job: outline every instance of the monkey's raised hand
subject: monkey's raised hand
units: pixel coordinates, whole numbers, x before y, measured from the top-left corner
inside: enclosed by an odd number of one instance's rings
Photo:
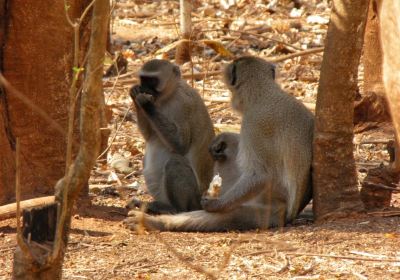
[[[129,92],[129,94],[133,101],[135,101],[136,97],[140,94],[145,92],[143,91],[142,87],[139,85],[134,85],[136,86],[132,86]]]
[[[146,93],[142,86],[138,85],[131,87],[130,92],[131,93],[129,93],[131,97],[135,104],[141,108],[148,113],[152,113],[154,110],[154,99],[153,95]]]
[[[144,93],[141,93],[137,95],[135,99],[136,104],[142,108],[142,109],[148,113],[150,113],[154,111],[154,98],[152,95]]]

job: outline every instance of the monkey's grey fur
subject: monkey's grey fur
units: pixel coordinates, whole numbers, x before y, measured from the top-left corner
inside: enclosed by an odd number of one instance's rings
[[[180,77],[179,67],[165,60],[158,60],[154,59],[144,64],[139,74],[141,83],[131,89],[130,94],[135,103],[139,128],[146,142],[143,172],[148,189],[154,200],[147,207],[149,213],[173,213],[200,209],[200,200],[202,192],[207,188],[212,176],[213,161],[207,150],[210,143],[214,136],[213,126],[206,108],[197,91],[192,88]],[[140,206],[140,201],[134,200],[127,206]]]
[[[240,172],[239,167],[237,163],[237,155],[238,151],[239,139],[240,135],[237,133],[225,132],[216,136],[213,140],[210,146],[209,150],[214,160],[214,175],[218,174],[222,179],[222,183],[220,195],[224,194],[229,188],[233,187],[237,180],[240,176]]]
[[[233,186],[227,186],[220,197],[215,199],[203,197],[202,204],[204,210],[182,213],[177,215],[145,216],[144,223],[148,228],[166,231],[215,231],[261,229],[276,226],[282,226],[292,221],[311,199],[312,191],[311,178],[312,146],[314,121],[312,113],[307,110],[302,103],[292,96],[283,91],[274,80],[275,66],[257,57],[243,57],[234,61],[226,67],[224,74],[225,82],[232,94],[232,107],[242,114],[242,121],[237,158],[237,164],[241,174]],[[134,229],[139,221],[137,212],[131,212],[131,217],[126,220],[127,225]]]

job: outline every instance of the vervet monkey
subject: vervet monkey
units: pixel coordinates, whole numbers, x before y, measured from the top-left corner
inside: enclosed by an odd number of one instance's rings
[[[312,148],[314,121],[312,113],[299,101],[294,97],[283,91],[274,79],[275,73],[274,65],[260,58],[247,56],[235,60],[226,67],[224,73],[224,80],[231,93],[231,101],[233,108],[242,114],[242,122],[239,140],[239,148],[237,154],[237,164],[241,174],[233,186],[229,186],[225,192],[218,198],[203,197],[202,202],[203,210],[189,212],[176,215],[144,216],[139,212],[130,212],[130,216],[126,220],[126,224],[133,229],[142,221],[150,229],[166,231],[202,231],[207,232],[216,231],[262,229],[275,226],[282,226],[292,221],[311,199],[312,193],[311,176]]]
[[[189,86],[181,77],[179,67],[166,60],[160,60],[154,59],[144,64],[139,73],[140,85],[133,86],[130,91],[130,95],[134,102],[136,109],[139,129],[146,142],[143,171],[147,187],[154,200],[147,205],[147,211],[151,213],[173,213],[200,209],[200,201],[202,192],[207,188],[212,176],[213,161],[208,151],[208,147],[214,136],[213,126],[206,108],[197,91]],[[140,206],[140,201],[132,200],[127,206]]]

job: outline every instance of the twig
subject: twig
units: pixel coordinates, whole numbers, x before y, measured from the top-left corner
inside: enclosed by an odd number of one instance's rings
[[[164,244],[170,253],[171,253],[179,260],[188,267],[199,273],[203,274],[208,277],[212,279],[217,279],[217,276],[212,272],[204,268],[199,265],[194,264],[188,261],[187,260],[185,256],[184,256],[179,252],[172,246],[167,242],[164,239],[159,233],[158,237],[160,241]]]
[[[113,65],[114,65],[117,71],[117,75],[114,80],[113,85],[109,93],[108,92],[108,97],[106,101],[105,100],[105,104],[107,104],[109,100],[111,97],[111,96],[115,89],[116,85],[118,82],[120,77],[120,73],[122,70],[123,69],[119,70],[118,68],[117,59],[118,59],[118,55],[117,55],[115,60],[113,61]]]
[[[277,250],[273,249],[267,249],[269,250],[264,250],[253,252],[248,253],[240,256],[243,256],[241,257],[253,256],[266,254],[275,252]],[[299,249],[295,248],[279,248],[279,251],[296,251]]]
[[[383,189],[387,190],[391,190],[394,193],[400,193],[400,189],[399,189],[392,187],[387,186],[380,183],[374,183],[369,181],[365,181],[364,179],[363,184],[364,184],[368,186],[368,187],[370,186]]]
[[[299,252],[288,252],[287,255],[298,256],[306,256],[323,257],[328,258],[345,259],[354,260],[367,261],[371,261],[390,262],[399,262],[400,264],[400,259],[386,258],[388,259],[373,258],[359,257],[351,256],[337,255],[319,254],[315,253]],[[385,257],[387,256],[383,256],[381,257]]]
[[[204,19],[196,20],[192,20],[193,25],[194,24],[197,23],[213,21],[223,21],[228,20],[225,18],[202,18]],[[176,21],[174,17],[174,22],[172,22],[158,23],[157,26],[164,26],[175,25],[175,26],[179,24],[179,21]]]
[[[138,73],[133,71],[129,72],[128,72],[124,74],[121,74],[117,77],[107,77],[107,81],[111,81],[118,78],[119,79],[120,79],[131,76],[137,76]]]
[[[318,47],[320,48],[315,48],[297,52],[295,53],[290,54],[273,58],[266,58],[268,61],[276,63],[276,62],[280,62],[284,61],[288,59],[291,59],[296,57],[303,56],[324,51],[324,47]]]
[[[350,273],[362,280],[368,280],[368,278],[361,274],[357,272],[354,272],[354,271]]]
[[[351,254],[358,255],[366,257],[379,258],[383,258],[386,256],[381,255],[371,254],[366,252],[354,251],[350,251],[349,253]]]
[[[127,116],[131,109],[132,108],[128,108],[128,109],[125,114],[121,122],[117,128],[113,137],[110,143],[104,151],[99,155],[97,159],[98,159],[102,158],[105,154],[109,150],[117,136]]]
[[[292,48],[296,50],[303,50],[299,47],[297,47],[283,41],[276,39],[270,37],[265,35],[250,32],[247,30],[233,30],[226,28],[221,28],[219,29],[207,29],[200,32],[204,32],[219,31],[234,32],[239,33],[251,36],[263,38],[263,39],[268,40],[285,45]]]
[[[80,30],[81,24],[87,14],[94,4],[96,0],[92,0],[82,13],[80,17],[73,22],[69,16],[68,11],[69,7],[66,0],[64,2],[65,8],[65,12],[67,20],[73,29],[74,37],[73,63],[72,70],[72,81],[69,92],[70,97],[68,117],[67,149],[66,154],[66,158],[65,173],[67,173],[72,160],[72,150],[74,133],[74,125],[76,105],[76,101],[78,93],[77,83],[78,83],[80,75],[83,70],[79,65],[80,38]]]
[[[393,139],[372,139],[370,140],[363,140],[357,143],[354,144],[357,144],[361,145],[370,144],[387,144],[391,141],[393,141]]]
[[[376,211],[372,212],[369,212],[366,214],[379,217],[389,217],[400,216],[400,211]]]

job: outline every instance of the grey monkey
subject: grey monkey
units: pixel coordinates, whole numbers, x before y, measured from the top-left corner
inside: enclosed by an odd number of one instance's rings
[[[202,231],[206,232],[236,230],[263,229],[276,226],[282,226],[293,220],[311,199],[312,195],[311,173],[314,120],[312,113],[298,100],[281,89],[274,79],[275,75],[275,66],[263,59],[247,56],[235,60],[226,67],[224,73],[224,80],[231,93],[231,101],[233,108],[242,114],[242,123],[240,132],[236,163],[240,174],[232,186],[226,187],[220,197],[216,198],[203,197],[202,202],[203,210],[195,211],[173,215],[163,215],[157,216],[145,215],[143,220],[145,225],[150,229],[165,231]],[[141,217],[141,212],[132,212],[125,222],[131,228],[135,228]]]
[[[139,129],[146,142],[143,171],[147,187],[154,200],[147,204],[147,212],[156,214],[165,213],[174,213],[201,209],[200,202],[202,192],[207,188],[212,176],[213,161],[207,150],[210,143],[214,136],[213,126],[206,108],[197,91],[189,86],[181,77],[179,67],[166,60],[160,60],[154,59],[144,64],[139,73],[140,84],[132,87],[130,91],[130,95],[134,102],[136,110]],[[142,202],[135,199],[128,203],[127,207],[140,207]]]

